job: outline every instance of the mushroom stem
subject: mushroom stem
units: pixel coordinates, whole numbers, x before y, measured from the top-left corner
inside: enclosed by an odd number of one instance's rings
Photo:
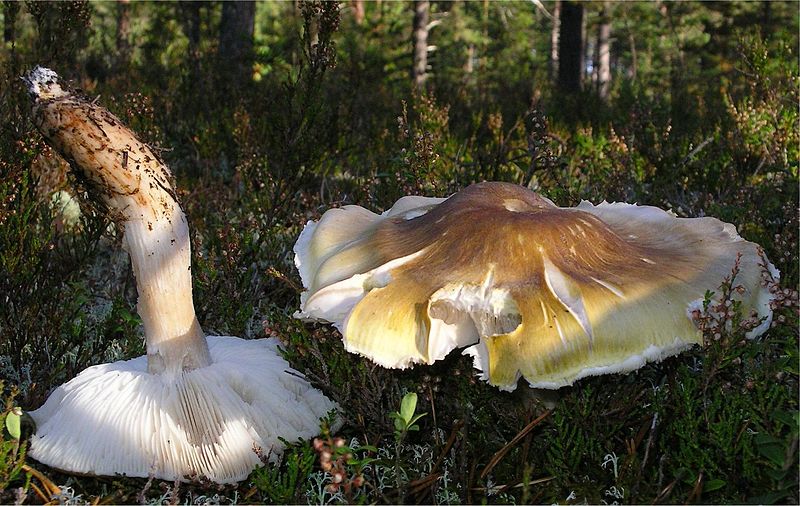
[[[106,110],[63,89],[53,71],[38,67],[25,78],[34,101],[33,119],[50,145],[65,155],[92,195],[124,231],[124,245],[130,255],[139,293],[138,310],[144,323],[148,356],[89,367],[51,393],[44,405],[30,413],[37,427],[31,439],[29,455],[42,463],[69,472],[96,475],[122,475],[185,481],[203,477],[217,483],[233,483],[245,479],[255,467],[264,464],[252,448],[260,448],[273,458],[281,453],[284,441],[318,434],[319,419],[336,406],[281,358],[276,338],[247,340],[229,336],[204,336],[195,316],[192,300],[188,225],[170,182],[171,174],[154,153]]]
[[[54,71],[37,66],[24,80],[34,101],[34,122],[45,138],[65,156],[92,193],[105,207],[116,223],[124,228],[125,246],[130,256],[136,280],[139,298],[137,309],[143,321],[146,339],[149,372],[173,374],[209,365],[211,361],[207,342],[195,315],[192,296],[190,243],[187,222],[170,182],[171,174],[155,153],[108,111],[62,88]]]
[[[137,310],[143,321],[147,345],[148,369],[149,373],[174,373],[207,366],[211,361],[205,336],[195,316],[192,294],[190,244],[187,223],[181,208],[175,203],[172,220],[160,220],[150,223],[140,220],[130,220],[125,225],[125,243],[130,256],[137,283],[138,299]]]

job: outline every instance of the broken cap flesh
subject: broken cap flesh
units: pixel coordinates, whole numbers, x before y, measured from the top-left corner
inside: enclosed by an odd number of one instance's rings
[[[596,206],[584,201],[576,208],[562,208],[524,187],[505,183],[479,183],[445,199],[406,196],[381,216],[354,205],[327,211],[318,222],[309,222],[295,245],[295,258],[305,289],[297,317],[330,321],[341,331],[347,350],[365,355],[384,367],[403,368],[415,363],[433,363],[457,347],[472,356],[482,378],[507,391],[515,388],[520,375],[536,388],[559,388],[585,376],[632,371],[649,361],[660,360],[701,342],[702,336],[691,316],[693,311],[701,308],[706,290],[717,290],[742,254],[735,283],[745,290],[738,297],[745,315],[755,310],[763,322],[750,332],[750,338],[765,331],[771,318],[770,294],[762,284],[762,273],[777,279],[778,272],[765,258],[756,244],[741,239],[733,226],[710,217],[686,219],[654,207],[605,202]]]
[[[190,242],[187,222],[172,187],[171,174],[155,153],[106,109],[78,97],[61,85],[54,71],[37,66],[25,79],[34,102],[33,119],[48,143],[63,154],[97,200],[124,231],[124,246],[130,255],[139,295],[137,310],[143,321],[148,356],[90,367],[54,391],[42,407],[30,413],[38,427],[31,440],[30,455],[41,462],[64,471],[98,475],[123,475],[185,481],[199,476],[221,484],[243,480],[261,461],[253,450],[255,445],[275,458],[284,447],[279,438],[290,440],[317,435],[320,419],[336,406],[294,371],[279,353],[275,339],[245,340],[233,337],[205,336],[195,316],[192,295]]]

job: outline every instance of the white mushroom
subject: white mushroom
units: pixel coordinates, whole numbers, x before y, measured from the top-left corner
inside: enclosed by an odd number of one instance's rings
[[[34,102],[34,122],[48,141],[62,153],[124,231],[124,244],[130,255],[139,294],[137,309],[144,325],[148,356],[90,367],[52,393],[44,405],[31,413],[38,428],[31,440],[30,455],[41,462],[66,471],[98,475],[152,476],[168,480],[186,480],[198,475],[220,484],[243,480],[261,462],[254,450],[255,445],[276,456],[283,446],[279,438],[289,440],[316,435],[320,419],[336,406],[295,372],[279,354],[275,339],[245,340],[233,337],[205,336],[196,319],[192,299],[190,246],[187,222],[170,183],[170,173],[157,155],[107,110],[65,91],[54,71],[37,66],[26,79]]]
[[[594,205],[584,201],[577,208],[562,208],[523,187],[504,183],[475,184],[445,200],[405,196],[389,211],[379,216],[355,205],[327,211],[318,222],[309,222],[295,245],[295,258],[304,286],[298,318],[331,321],[342,333],[346,349],[361,354],[386,367],[403,368],[415,363],[432,363],[458,347],[465,347],[484,379],[504,390],[514,390],[520,375],[536,388],[559,388],[585,376],[635,370],[648,361],[660,360],[700,342],[702,337],[692,318],[692,311],[701,306],[706,290],[716,290],[742,254],[735,283],[745,290],[737,296],[746,315],[755,310],[764,322],[749,333],[754,337],[769,327],[771,294],[762,285],[762,271],[777,279],[778,273],[755,244],[739,238],[733,226],[712,218],[682,219],[657,208],[619,203]]]

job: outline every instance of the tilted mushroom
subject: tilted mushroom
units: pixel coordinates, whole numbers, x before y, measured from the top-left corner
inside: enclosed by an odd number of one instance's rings
[[[737,295],[745,312],[756,311],[764,321],[749,334],[755,336],[767,329],[771,318],[769,290],[762,286],[762,272],[777,278],[777,270],[764,258],[756,244],[740,239],[733,226],[712,218],[682,219],[655,207],[606,202],[596,206],[584,201],[574,209],[557,207],[551,201],[518,185],[480,182],[446,199],[406,196],[380,216],[355,205],[327,211],[318,222],[309,222],[295,244],[295,260],[305,288],[297,318],[331,321],[342,333],[346,349],[366,356],[385,367],[403,368],[415,363],[433,363],[457,347],[466,347],[483,379],[505,390],[514,390],[521,375],[536,388],[560,388],[586,376],[635,370],[648,361],[660,360],[701,342],[702,336],[692,319],[692,312],[701,308],[705,293],[718,288],[741,254],[736,282],[745,292]]]
[[[30,455],[41,462],[66,471],[99,475],[151,476],[169,480],[186,480],[198,475],[222,484],[243,480],[260,462],[253,446],[278,455],[283,447],[278,437],[288,440],[316,435],[320,418],[334,408],[334,404],[295,372],[279,354],[275,339],[245,340],[233,337],[205,336],[195,316],[192,297],[190,246],[187,222],[174,194],[168,170],[155,153],[106,109],[75,96],[60,85],[57,74],[39,66],[25,78],[34,100],[34,122],[50,144],[62,153],[124,231],[124,245],[130,255],[139,294],[137,309],[143,321],[148,356],[91,367],[54,391],[42,407],[30,413],[38,426],[31,441]]]

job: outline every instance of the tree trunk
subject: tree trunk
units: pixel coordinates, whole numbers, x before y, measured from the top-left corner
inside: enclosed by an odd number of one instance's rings
[[[252,64],[253,52],[253,41],[256,3],[247,1],[223,2],[219,41],[219,55],[223,68],[232,73],[235,78],[244,81],[249,79]]]
[[[773,29],[772,22],[771,1],[766,1],[762,3],[761,20],[761,28],[764,39],[767,40],[771,37]]]
[[[414,0],[413,39],[413,57],[412,80],[415,87],[419,90],[423,90],[425,86],[425,82],[427,78],[427,59],[428,37],[428,27],[430,2],[427,0]]]
[[[7,42],[14,43],[16,38],[15,35],[15,26],[17,14],[19,12],[20,4],[21,3],[7,0],[3,2],[4,32],[4,41]]]
[[[365,16],[365,11],[364,0],[352,0],[352,3],[354,15],[354,19],[356,24],[360,25],[363,23]]]
[[[128,67],[130,56],[130,44],[129,40],[130,26],[130,0],[119,0],[116,5],[117,9],[117,17],[116,48],[117,52],[116,59],[116,66],[118,71],[123,71]]]
[[[581,33],[582,49],[580,55],[580,78],[581,88],[586,80],[586,57],[590,54],[590,48],[591,44],[590,37],[587,36],[587,18],[586,11],[582,9],[581,26]],[[581,7],[583,7],[583,3],[581,0]]]
[[[609,12],[609,4],[606,0],[603,4],[600,16],[601,16],[598,30],[597,45],[597,63],[596,61],[598,96],[605,101],[608,99],[610,88],[611,75],[610,60],[611,18]]]
[[[637,77],[638,65],[638,58],[637,53],[636,42],[632,31],[629,35],[629,43],[631,50],[631,66],[628,72],[628,77],[635,81]]]
[[[486,75],[486,71],[488,52],[489,26],[489,0],[483,0],[482,5],[482,9],[481,24],[482,28],[481,37],[481,43],[478,61],[479,74],[481,78]],[[483,96],[484,88],[482,85],[481,90],[481,94]],[[481,85],[485,80],[481,79]]]
[[[556,0],[553,11],[552,19],[553,23],[550,36],[551,43],[550,66],[549,68],[551,80],[555,81],[558,75],[559,61],[559,36],[560,28],[561,6],[561,0]]]
[[[469,44],[467,51],[467,57],[463,68],[466,75],[467,74],[472,74],[474,70],[475,44]]]
[[[580,91],[583,65],[583,4],[573,1],[562,1],[559,38],[558,86],[561,91],[569,93],[575,93]]]
[[[191,59],[195,60],[199,58],[199,51],[201,35],[201,17],[200,10],[202,3],[198,1],[187,1],[179,3],[179,18],[181,21],[182,28],[188,40],[188,52]]]
[[[212,99],[206,95],[207,90],[205,80],[201,78],[200,48],[201,36],[201,12],[202,2],[198,1],[185,1],[176,4],[176,8],[177,16],[180,21],[182,30],[188,41],[187,53],[189,66],[187,78],[198,95],[202,103]]]
[[[311,49],[319,45],[319,19],[318,14],[313,14],[311,18],[307,20],[307,31],[306,35],[310,51]]]

